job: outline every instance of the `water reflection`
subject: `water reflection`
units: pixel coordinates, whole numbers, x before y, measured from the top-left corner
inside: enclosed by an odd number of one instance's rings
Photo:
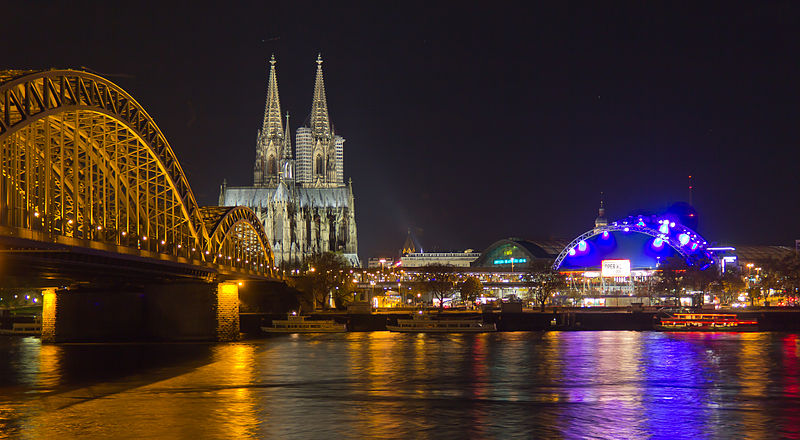
[[[765,379],[769,370],[769,354],[768,335],[757,333],[743,333],[738,336],[744,343],[739,344],[738,360],[734,374],[738,375],[740,387],[738,399],[743,407],[750,409],[759,407],[763,398],[767,393],[767,383]],[[740,421],[741,431],[747,438],[767,438],[771,432],[767,427],[765,415],[760,411],[747,410],[742,412]]]
[[[800,339],[797,334],[763,333],[719,333],[573,332],[428,335],[376,332],[320,335],[289,335],[229,344],[110,344],[42,345],[35,338],[0,338],[0,434],[23,437],[168,438],[375,438],[394,437],[433,438],[496,438],[519,437],[576,438],[737,438],[800,437]]]
[[[800,340],[797,334],[790,334],[783,337],[781,341],[782,355],[782,370],[779,376],[783,381],[783,397],[795,404],[781,407],[781,415],[788,421],[779,432],[783,436],[787,438],[800,438]]]
[[[706,354],[702,344],[697,344],[696,334],[690,333],[665,334],[661,333],[643,348],[642,369],[645,380],[642,387],[642,393],[646,401],[649,416],[645,421],[645,430],[649,432],[657,432],[667,427],[677,436],[685,438],[705,438],[704,430],[709,418],[709,394],[714,386],[713,372],[708,368]]]
[[[36,388],[43,390],[51,390],[57,388],[61,380],[60,374],[61,368],[59,364],[62,354],[62,347],[55,345],[41,345],[38,349],[39,355],[38,370],[35,383]],[[29,349],[30,352],[34,352],[36,349]]]
[[[640,347],[637,343],[640,334],[632,332],[595,332],[587,334],[564,333],[562,337],[568,341],[560,358],[563,368],[561,381],[566,384],[563,402],[569,403],[561,415],[561,425],[574,427],[569,432],[580,438],[631,438],[643,436],[647,430],[640,424],[644,417],[641,388],[645,372],[640,369]]]

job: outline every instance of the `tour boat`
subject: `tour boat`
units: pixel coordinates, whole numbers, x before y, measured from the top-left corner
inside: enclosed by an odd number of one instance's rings
[[[261,330],[268,333],[320,333],[343,332],[347,331],[346,324],[341,324],[337,323],[333,320],[314,320],[306,321],[306,316],[297,315],[293,312],[287,316],[286,320],[273,320],[271,328],[262,326]]]
[[[11,329],[0,329],[0,335],[11,335],[34,336],[41,336],[42,332],[41,323],[37,322],[32,323],[13,323]]]
[[[496,325],[492,323],[484,323],[480,318],[476,319],[434,319],[431,315],[420,313],[415,313],[412,319],[397,319],[397,325],[386,324],[387,330],[394,332],[455,333],[492,332],[496,331]]]
[[[656,330],[667,331],[733,331],[737,332],[752,331],[758,331],[758,322],[756,318],[752,319],[740,320],[736,314],[718,314],[688,313],[660,318],[660,323],[654,326]]]

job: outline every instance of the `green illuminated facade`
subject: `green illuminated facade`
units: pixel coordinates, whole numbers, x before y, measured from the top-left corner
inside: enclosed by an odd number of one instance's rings
[[[530,267],[538,261],[552,261],[555,257],[560,249],[561,242],[555,243],[535,243],[531,241],[514,238],[500,240],[490,245],[472,265],[474,267],[503,269],[514,270],[522,270]]]

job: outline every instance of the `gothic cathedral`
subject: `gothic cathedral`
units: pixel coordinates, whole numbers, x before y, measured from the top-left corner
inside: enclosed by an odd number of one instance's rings
[[[318,55],[314,93],[308,127],[298,127],[295,139],[296,155],[292,154],[291,138],[288,113],[284,122],[281,112],[274,55],[270,61],[266,106],[262,127],[258,130],[254,171],[254,183],[252,187],[228,187],[224,181],[221,187],[219,202],[220,206],[247,206],[254,210],[263,223],[273,251],[276,265],[290,266],[298,264],[311,255],[329,251],[342,253],[352,265],[358,266],[356,226],[354,212],[354,199],[351,182],[344,184],[343,161],[343,146],[345,139],[335,134],[330,122],[323,78],[322,59]]]

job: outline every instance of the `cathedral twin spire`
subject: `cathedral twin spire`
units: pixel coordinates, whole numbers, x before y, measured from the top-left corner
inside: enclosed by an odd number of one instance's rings
[[[330,186],[343,186],[343,148],[344,138],[334,135],[330,122],[322,69],[323,58],[318,54],[314,91],[308,127],[299,127],[297,137],[297,183]],[[292,157],[291,138],[287,112],[285,130],[282,121],[277,79],[275,58],[273,54],[270,61],[267,96],[262,127],[259,132],[254,176],[255,186],[271,186],[277,185],[279,178],[294,178],[295,164]]]
[[[269,61],[270,67],[268,78],[267,100],[265,105],[264,118],[261,129],[258,131],[256,153],[256,159],[254,167],[254,185],[259,186],[267,186],[277,184],[281,171],[286,168],[286,155],[289,143],[283,130],[275,64],[276,64],[274,54]]]
[[[315,137],[331,137],[331,131],[323,76],[321,55],[319,53],[316,61],[317,65],[314,93],[310,117],[310,127]],[[283,127],[281,118],[280,101],[277,83],[276,64],[274,53],[269,61],[270,67],[267,97],[262,128],[262,136],[269,137],[283,135]],[[287,112],[286,118],[287,122],[286,133],[289,133]]]
[[[357,265],[357,238],[352,184],[346,186],[343,179],[343,148],[344,138],[335,134],[330,123],[323,78],[321,56],[317,57],[316,78],[311,109],[308,119],[301,118],[302,125],[290,131],[289,114],[282,114],[278,90],[276,60],[273,55],[267,61],[267,91],[262,124],[258,127],[253,187],[229,187],[223,181],[219,202],[220,206],[244,205],[253,209],[262,223],[274,254],[276,266],[282,263],[294,265],[318,253],[329,251],[341,251]]]
[[[262,129],[262,135],[269,137],[283,135],[282,119],[281,115],[279,94],[278,91],[276,69],[275,67],[276,61],[273,54],[270,60],[270,69],[268,81],[268,85],[267,98],[264,115],[264,119]]]
[[[331,138],[328,110],[324,84],[322,66],[323,61],[320,53],[316,59],[317,67],[314,93],[310,118],[310,127],[314,137],[322,137]]]

